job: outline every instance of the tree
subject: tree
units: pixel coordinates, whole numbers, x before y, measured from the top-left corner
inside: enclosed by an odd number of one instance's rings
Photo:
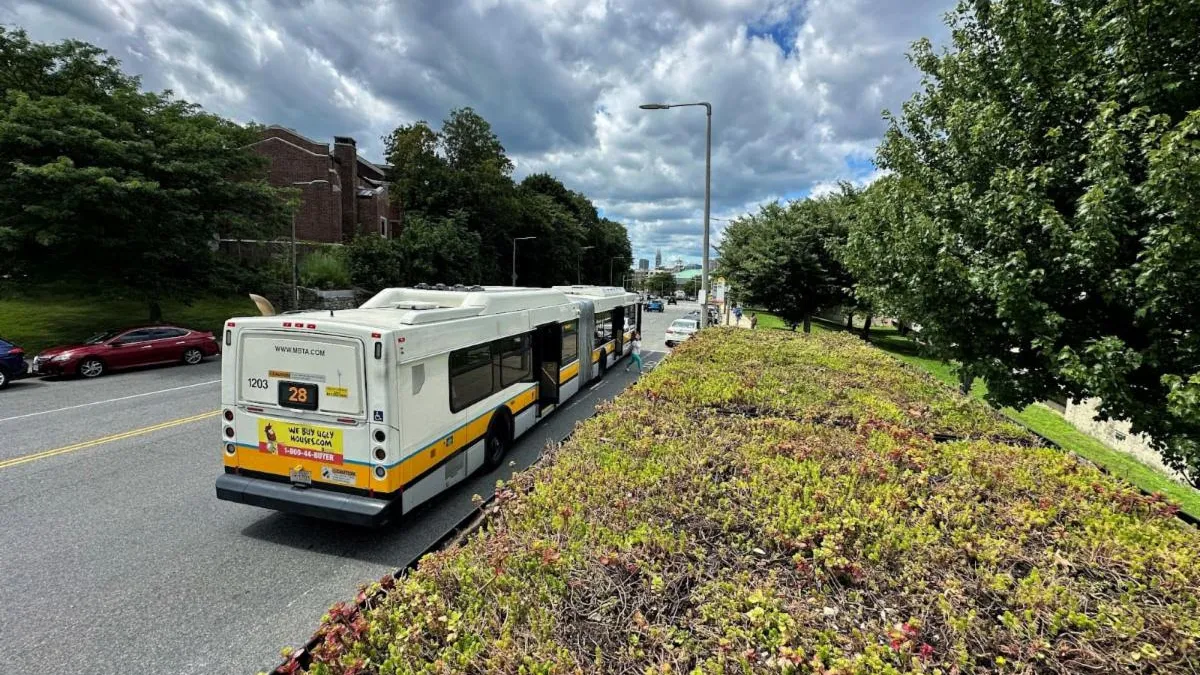
[[[346,247],[346,258],[347,266],[352,282],[356,286],[375,292],[385,288],[403,285],[406,276],[405,264],[396,241],[377,236],[360,236],[353,239]]]
[[[400,284],[410,286],[420,283],[477,284],[482,282],[481,239],[479,234],[468,229],[466,213],[458,212],[447,218],[433,218],[414,216],[396,244],[398,258],[404,262],[404,276]]]
[[[840,285],[840,292],[835,293],[846,319],[846,330],[854,330],[853,319],[857,314],[863,317],[862,339],[869,341],[871,328],[875,312],[875,305],[868,293],[860,292],[858,282],[845,262],[849,233],[863,208],[863,190],[847,182],[841,182],[838,191],[815,200],[814,214],[824,232],[824,245],[838,264],[831,268],[832,282]]]
[[[521,243],[519,284],[534,286],[552,286],[576,279],[576,267],[586,234],[585,226],[578,216],[576,207],[581,196],[565,188],[560,181],[548,174],[532,174],[524,179],[518,187],[518,196],[522,209],[521,226],[514,236],[536,236],[537,239]]]
[[[958,362],[963,382],[982,376],[994,403],[1017,406],[1046,398],[1101,398],[1099,417],[1129,419],[1135,432],[1148,432],[1168,463],[1200,486],[1200,416],[1192,415],[1200,369],[1200,204],[1200,39],[1200,4],[1167,0],[1083,0],[1068,2],[963,1],[949,17],[954,47],[937,54],[926,40],[916,44],[911,58],[924,74],[923,88],[893,117],[877,161],[894,175],[870,191],[870,207],[849,235],[850,265],[871,296],[923,324],[923,334],[945,356]]]
[[[676,278],[671,272],[656,272],[646,279],[645,285],[648,290],[661,296],[666,296],[673,293],[676,289]]]
[[[622,263],[627,270],[632,258],[627,233],[621,224],[599,218],[596,207],[584,196],[570,190],[549,174],[532,174],[516,186],[511,177],[513,166],[501,142],[485,119],[469,107],[452,111],[437,132],[423,122],[399,127],[386,139],[390,176],[407,218],[412,213],[431,220],[453,218],[479,237],[479,281],[501,285],[510,279],[512,242],[515,237],[536,237],[522,242],[518,248],[519,284],[530,286],[548,286],[577,278],[577,262],[582,264],[582,277],[590,283],[609,283],[609,268]],[[593,247],[582,254],[584,246]]]
[[[632,267],[632,252],[630,243],[624,226],[606,218],[602,218],[587,230],[586,241],[594,248],[584,253],[584,282],[602,285],[620,285],[620,276]]]
[[[794,201],[785,206],[777,202],[763,206],[758,213],[735,220],[726,228],[720,249],[723,272],[738,294],[751,304],[765,308],[779,315],[794,326],[802,323],[805,331],[810,332],[811,316],[823,309],[838,305],[845,297],[846,280],[844,271],[834,253],[829,204],[819,200]]]
[[[446,160],[438,154],[440,141],[438,133],[432,130],[424,120],[398,127],[384,139],[386,156],[389,166],[390,195],[399,203],[402,228],[407,212],[440,212],[451,203],[454,187],[450,184],[451,172]]]
[[[145,299],[153,321],[160,317],[160,301],[174,297],[187,299],[207,286],[215,263],[212,247],[218,236],[258,238],[282,231],[289,219],[287,193],[266,184],[263,160],[245,148],[255,138],[252,130],[210,114],[169,94],[142,93],[137,79],[121,73],[119,63],[94,46],[72,40],[50,45],[31,42],[24,32],[0,29],[0,194],[0,245],[6,258],[33,281],[79,278],[93,287],[120,287]]]

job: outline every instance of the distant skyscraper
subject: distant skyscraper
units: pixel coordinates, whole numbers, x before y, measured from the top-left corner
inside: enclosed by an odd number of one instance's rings
[[[655,265],[655,269],[661,269],[662,265],[662,254],[661,249],[656,250]]]
[[[649,270],[649,259],[639,259],[638,264],[638,268],[641,270]]]

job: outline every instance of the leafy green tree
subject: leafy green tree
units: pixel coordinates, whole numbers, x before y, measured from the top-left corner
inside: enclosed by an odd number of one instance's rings
[[[358,236],[345,246],[347,268],[353,284],[358,287],[375,292],[385,288],[404,285],[405,279],[405,264],[396,241],[377,236]]]
[[[477,284],[482,282],[481,239],[479,233],[471,231],[467,225],[467,215],[461,211],[447,218],[431,218],[412,215],[409,225],[396,242],[397,256],[403,263],[404,276],[401,285],[414,285],[418,283]]]
[[[850,232],[847,261],[870,296],[923,325],[922,334],[945,356],[958,362],[963,381],[984,377],[992,402],[1017,406],[1046,398],[1101,398],[1100,417],[1128,419],[1136,432],[1150,433],[1167,463],[1200,484],[1200,416],[1192,414],[1200,357],[1200,217],[1200,43],[1200,3],[1171,0],[1082,0],[1061,2],[963,1],[949,17],[954,46],[936,53],[928,41],[917,42],[911,59],[924,74],[923,87],[895,117],[878,154],[878,164],[894,173],[869,195],[870,209]]]
[[[673,293],[676,289],[677,285],[677,281],[674,275],[669,272],[657,272],[648,276],[645,283],[646,288],[652,293],[664,297]]]
[[[814,204],[815,216],[824,232],[824,245],[838,264],[831,268],[832,282],[840,286],[840,290],[833,296],[837,299],[845,316],[847,330],[854,330],[853,320],[855,316],[863,316],[863,325],[860,335],[865,340],[870,341],[870,332],[875,312],[875,305],[868,293],[860,292],[858,283],[843,260],[846,256],[849,233],[862,212],[863,190],[849,183],[842,182],[837,192],[817,199]]]
[[[698,297],[701,284],[701,279],[698,277],[692,277],[685,282],[682,289],[687,297],[693,298]]]
[[[585,242],[593,248],[583,252],[583,282],[601,285],[620,285],[621,277],[632,266],[632,249],[624,226],[606,218],[600,218],[595,224],[588,228]]]
[[[398,127],[384,139],[386,155],[389,165],[390,194],[400,205],[401,227],[408,212],[426,213],[447,211],[451,203],[456,189],[451,183],[451,171],[445,159],[439,154],[440,138],[438,133],[432,130],[424,120]]]
[[[537,236],[535,240],[520,243],[520,284],[543,287],[575,282],[577,274],[577,265],[585,235],[585,226],[578,216],[578,207],[581,196],[565,188],[559,180],[547,174],[531,174],[519,184],[518,194],[522,209],[521,226],[515,236]]]
[[[261,238],[282,231],[290,217],[285,193],[266,184],[262,160],[246,148],[255,132],[164,94],[141,92],[138,79],[121,73],[119,62],[96,47],[77,41],[43,44],[30,41],[24,32],[0,28],[0,238],[0,253],[32,281],[78,279],[96,287],[117,286],[141,296],[149,306],[151,320],[160,317],[159,302],[169,298],[188,298],[205,289],[214,268],[214,247],[218,236]]]
[[[811,330],[811,316],[824,309],[839,305],[845,298],[847,283],[845,273],[835,253],[834,219],[827,202],[812,199],[792,202],[785,206],[777,202],[763,206],[758,213],[737,219],[726,228],[720,249],[723,273],[743,300],[777,314],[793,326],[802,323],[806,333]]]
[[[413,213],[428,219],[453,218],[479,237],[479,281],[500,284],[509,283],[513,238],[533,236],[518,246],[518,284],[544,287],[576,280],[578,273],[590,283],[609,283],[609,268],[627,270],[631,259],[631,248],[623,225],[599,218],[594,206],[586,197],[570,190],[549,174],[533,174],[517,185],[511,178],[513,166],[501,142],[485,119],[469,107],[452,111],[437,132],[423,122],[398,127],[386,140],[392,180],[407,217]]]

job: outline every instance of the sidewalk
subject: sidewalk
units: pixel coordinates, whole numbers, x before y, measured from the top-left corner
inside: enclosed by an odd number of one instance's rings
[[[726,326],[734,326],[748,329],[752,328],[751,322],[749,314],[743,314],[739,322],[735,317],[733,313],[731,312],[727,314],[723,312],[719,314],[719,325]]]

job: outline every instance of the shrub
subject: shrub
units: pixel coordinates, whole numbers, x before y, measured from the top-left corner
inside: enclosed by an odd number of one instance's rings
[[[324,619],[310,672],[743,672],[897,673],[1038,672],[1194,672],[1200,660],[1200,539],[1161,497],[1147,497],[1034,438],[998,414],[846,335],[712,329],[683,344],[674,355],[578,428],[569,443],[548,449],[541,463],[500,488],[490,525],[463,545],[425,556],[417,571],[391,583],[384,600],[361,612],[338,605]]]
[[[401,258],[396,241],[376,236],[359,236],[345,247],[348,269],[353,282],[356,286],[375,292],[388,287],[401,285],[405,279],[401,265]]]
[[[321,290],[342,289],[350,286],[351,278],[343,255],[337,250],[312,252],[300,262],[299,276],[301,285]]]

